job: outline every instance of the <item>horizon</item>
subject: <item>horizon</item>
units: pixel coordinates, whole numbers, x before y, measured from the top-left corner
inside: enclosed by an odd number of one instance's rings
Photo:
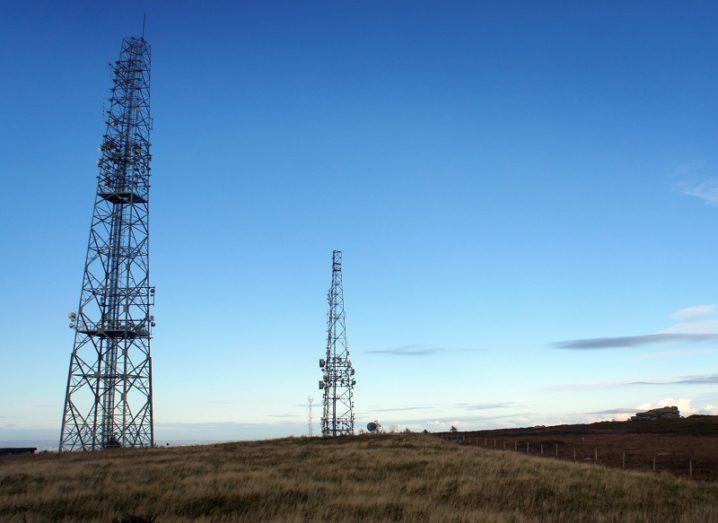
[[[6,187],[0,230],[6,246],[0,281],[0,365],[8,376],[0,382],[0,442],[58,441],[72,337],[65,318],[78,301],[103,125],[102,110],[112,79],[106,63],[116,60],[122,39],[141,29],[142,13],[147,12],[146,36],[152,48],[152,167],[150,259],[156,292],[153,350],[156,443],[256,439],[307,434],[307,396],[314,397],[314,434],[320,433],[319,361],[326,348],[326,293],[331,281],[331,250],[343,250],[348,339],[356,375],[356,431],[372,420],[412,431],[471,430],[625,419],[640,410],[676,404],[683,415],[718,414],[718,286],[712,277],[718,253],[710,240],[718,216],[717,87],[716,7],[705,1],[682,7],[643,2],[611,7],[459,2],[436,10],[430,3],[305,4],[216,3],[211,11],[189,3],[132,1],[122,14],[91,4],[7,3],[1,7],[2,62],[14,78],[0,86]]]

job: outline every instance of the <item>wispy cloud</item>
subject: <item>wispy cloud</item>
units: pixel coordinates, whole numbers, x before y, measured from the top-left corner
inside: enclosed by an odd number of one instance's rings
[[[398,412],[409,411],[426,410],[432,408],[428,406],[409,406],[405,407],[386,408],[374,409],[367,409],[368,412],[376,413],[377,412]]]
[[[718,305],[712,304],[706,305],[699,305],[683,308],[676,311],[669,317],[678,322],[696,321],[715,314],[718,310]]]
[[[712,175],[710,166],[706,162],[690,161],[676,167],[670,176],[673,186],[684,195],[696,198],[709,205],[718,205],[718,178]]]
[[[600,415],[598,416],[604,415],[619,414],[636,413],[641,411],[635,408],[611,408],[613,409],[608,409],[600,411],[590,412],[586,414],[591,415]]]
[[[481,349],[463,349],[449,348],[435,345],[417,344],[410,344],[392,348],[369,350],[364,352],[368,354],[375,354],[397,356],[427,356],[449,352],[466,352],[479,350]]]
[[[578,350],[591,349],[637,347],[662,343],[689,342],[694,343],[699,342],[718,341],[718,334],[710,333],[660,333],[645,335],[631,336],[605,337],[568,340],[554,343],[553,346],[557,348]]]
[[[519,416],[528,416],[530,414],[522,413],[520,414],[510,414],[490,416],[452,416],[432,417],[428,417],[399,421],[399,423],[410,424],[414,424],[418,423],[422,424],[443,423],[468,423],[481,422],[513,418]]]
[[[657,344],[676,343],[689,343],[714,342],[718,341],[718,305],[711,304],[686,307],[673,312],[669,317],[674,323],[660,332],[642,335],[601,337],[576,339],[561,341],[551,344],[556,348],[562,349],[581,350],[639,347]]]
[[[670,378],[666,380],[651,380],[627,382],[626,385],[690,385],[713,384],[718,384],[718,374],[712,374],[710,375],[704,375],[688,376],[677,378]]]
[[[671,351],[661,351],[637,355],[640,360],[649,360],[669,358],[674,358],[718,353],[718,349],[697,349],[693,350]]]
[[[466,403],[458,403],[454,406],[469,410],[485,410],[505,408],[510,408],[518,406],[518,404],[514,402],[502,402],[498,403],[480,403],[476,404]]]
[[[701,182],[685,182],[680,188],[685,195],[695,197],[703,201],[707,204],[714,205],[718,205],[718,180],[713,179],[709,180],[705,180]]]
[[[718,374],[683,376],[656,379],[628,381],[606,382],[556,385],[545,388],[546,390],[565,391],[600,390],[623,387],[638,386],[654,386],[677,385],[707,385],[718,384]]]

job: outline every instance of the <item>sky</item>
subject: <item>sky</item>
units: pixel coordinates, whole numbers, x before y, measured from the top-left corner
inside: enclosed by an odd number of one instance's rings
[[[344,287],[351,358],[356,371],[357,429],[370,421],[410,430],[473,429],[623,419],[639,409],[677,404],[683,413],[718,413],[718,149],[718,5],[709,1],[551,2],[355,2],[148,2],[128,0],[120,6],[93,2],[6,1],[0,4],[0,169],[5,197],[0,208],[0,441],[57,445],[72,338],[67,319],[79,296],[110,73],[123,37],[141,32],[143,13],[152,50],[152,115],[151,279],[157,288],[153,350],[156,437],[159,443],[264,438],[307,433],[307,397],[314,398],[314,432],[319,431],[319,359],[325,351],[326,303],[333,248],[344,251]]]

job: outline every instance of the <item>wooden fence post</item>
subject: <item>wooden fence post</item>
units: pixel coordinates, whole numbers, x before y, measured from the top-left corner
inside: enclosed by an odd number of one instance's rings
[[[596,447],[595,450],[594,460],[597,464],[598,460],[598,452]]]
[[[529,451],[529,443],[527,440],[526,447],[526,452],[528,455]]]
[[[517,442],[515,439],[514,445],[514,449],[515,451],[519,450],[517,448],[518,444],[517,446]]]
[[[540,443],[540,454],[542,455],[544,454],[543,449],[543,443]]]
[[[576,450],[574,446],[573,451],[573,461],[576,461]]]
[[[558,457],[558,444],[555,444],[555,457]]]
[[[689,474],[692,479],[693,477],[693,470],[692,459],[689,459]]]
[[[653,472],[657,471],[656,470],[656,455],[654,454],[652,466]]]
[[[625,469],[626,463],[626,455],[625,450],[622,454],[622,468]]]

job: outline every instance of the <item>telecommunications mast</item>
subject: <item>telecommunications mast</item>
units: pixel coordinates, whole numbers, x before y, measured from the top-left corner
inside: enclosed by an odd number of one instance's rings
[[[119,447],[149,447],[154,445],[150,341],[154,318],[150,313],[156,291],[149,281],[149,229],[150,149],[150,46],[143,36],[123,39],[119,59],[112,65],[114,76],[106,119],[106,128],[100,148],[98,183],[91,225],[78,311],[70,314],[70,326],[74,331],[74,343],[70,360],[59,447],[59,451],[92,450]]]
[[[354,430],[353,391],[355,385],[354,372],[349,355],[349,347],[347,341],[342,276],[342,251],[334,250],[332,256],[332,281],[328,296],[329,313],[328,318],[326,358],[319,361],[320,367],[323,371],[323,377],[319,384],[319,388],[323,390],[323,412],[321,422],[323,436],[352,435]]]

